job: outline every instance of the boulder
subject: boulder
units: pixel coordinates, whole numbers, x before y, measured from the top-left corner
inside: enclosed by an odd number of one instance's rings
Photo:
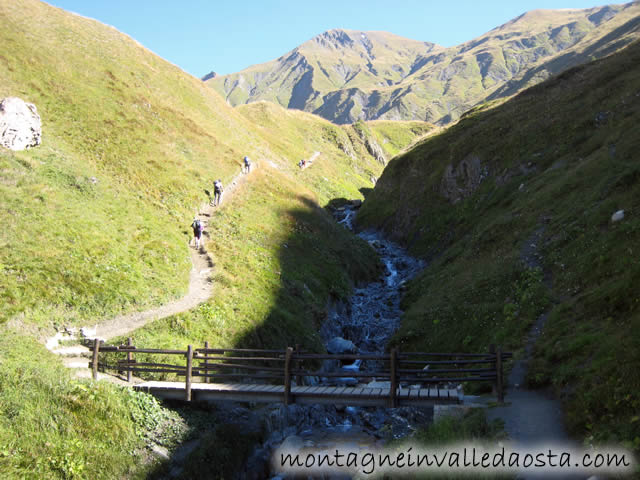
[[[623,218],[624,220],[624,210],[618,210],[612,215],[611,220],[613,222],[617,222],[622,220]]]
[[[332,354],[355,353],[356,351],[356,347],[354,343],[341,337],[335,337],[328,342],[327,347],[327,351]]]
[[[41,141],[42,130],[41,129],[41,119],[37,112],[35,105],[27,103],[20,99],[15,97],[8,97],[0,101],[0,144],[5,147],[15,151],[22,150],[39,145]]]

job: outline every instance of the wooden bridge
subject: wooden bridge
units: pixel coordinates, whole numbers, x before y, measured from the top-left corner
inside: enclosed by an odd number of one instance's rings
[[[512,356],[499,348],[485,354],[400,352],[396,349],[385,355],[361,354],[317,354],[290,347],[284,350],[226,349],[209,348],[208,343],[202,348],[194,349],[190,344],[186,350],[136,348],[129,339],[127,345],[105,345],[96,339],[91,347],[93,354],[91,366],[95,380],[99,370],[112,370],[126,375],[128,381],[132,382],[132,374],[159,379],[135,384],[135,389],[147,392],[161,398],[191,401],[226,400],[253,402],[276,402],[309,404],[316,403],[393,407],[409,405],[419,406],[459,402],[461,398],[456,386],[466,382],[487,382],[493,384],[499,402],[503,402],[503,362]],[[160,357],[160,361],[149,361],[154,358]]]

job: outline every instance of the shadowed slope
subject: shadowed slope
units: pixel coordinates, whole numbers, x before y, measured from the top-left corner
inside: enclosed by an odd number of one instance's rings
[[[639,229],[640,179],[637,160],[640,138],[636,133],[640,114],[640,43],[636,42],[615,55],[571,70],[527,90],[499,107],[468,115],[457,124],[392,161],[362,207],[358,220],[361,226],[378,227],[433,261],[430,267],[408,290],[404,323],[395,340],[405,348],[484,351],[491,342],[519,347],[531,324],[545,311],[550,316],[537,344],[528,379],[530,385],[551,385],[566,403],[568,426],[574,433],[599,440],[635,442],[634,415],[640,405],[636,392],[640,387],[639,338],[636,334],[640,320],[636,285],[640,279],[640,264],[635,253]],[[613,222],[612,214],[624,209],[624,220]]]

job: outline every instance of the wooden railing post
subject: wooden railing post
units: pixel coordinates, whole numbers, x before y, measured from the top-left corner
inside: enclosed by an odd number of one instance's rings
[[[206,357],[208,356],[208,352],[204,352],[205,359],[203,363],[205,370],[204,375],[205,373],[205,375],[204,379],[205,383],[210,383],[210,378],[207,376],[209,372],[208,367],[208,361]],[[205,350],[210,348],[209,347],[209,342],[205,340]]]
[[[398,384],[397,379],[397,349],[393,348],[390,353],[390,380],[389,403],[389,407],[393,408],[397,407],[397,388]]]
[[[132,359],[133,361],[132,352],[128,350],[127,355],[127,382],[131,383],[132,379],[132,372],[130,369],[132,366]],[[128,337],[127,341],[127,345],[130,349],[133,345],[132,341],[132,337]]]
[[[193,351],[192,345],[188,345],[187,354],[186,374],[185,383],[185,400],[190,402],[191,400],[192,371]]]
[[[496,374],[496,379],[492,384],[492,396],[497,396],[497,376]],[[491,356],[495,355],[496,349],[496,348],[495,344],[490,344],[489,347],[489,353]],[[497,368],[496,371],[497,373]]]
[[[303,377],[304,376],[298,375],[296,377],[296,382],[298,386],[302,385]],[[301,362],[300,360],[296,360],[294,366],[295,370],[300,371]],[[298,355],[301,351],[300,346],[301,345],[297,344],[295,346],[294,354]]]
[[[92,374],[93,380],[97,380],[98,378],[98,357],[100,345],[100,341],[97,337],[96,339],[95,337],[93,346],[92,367]]]
[[[504,403],[503,380],[502,352],[501,347],[499,345],[496,351],[496,382],[497,398],[499,403]]]
[[[292,347],[287,347],[285,358],[284,384],[284,401],[285,405],[289,405],[291,399],[290,395],[291,391],[291,362],[293,351]]]

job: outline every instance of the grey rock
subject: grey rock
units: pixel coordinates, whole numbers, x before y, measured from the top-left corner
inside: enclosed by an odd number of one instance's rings
[[[440,194],[447,199],[450,203],[454,204],[469,196],[478,189],[481,183],[488,174],[482,166],[480,157],[472,154],[468,156],[464,159],[456,166],[452,163],[447,166],[441,181]]]
[[[327,351],[332,354],[352,353],[356,352],[356,347],[354,343],[341,337],[335,337],[328,342],[327,347]]]
[[[609,119],[611,115],[611,112],[607,111],[604,111],[597,113],[594,119],[594,122],[597,128],[598,127],[603,126],[607,124]]]
[[[435,422],[443,418],[448,417],[461,418],[472,408],[468,405],[435,405],[433,408],[433,421]]]
[[[611,220],[613,222],[617,222],[622,220],[623,218],[624,220],[624,210],[618,210],[612,215]]]
[[[153,454],[160,458],[167,460],[170,458],[168,452],[166,448],[154,443],[151,447],[151,450]]]
[[[39,145],[41,142],[42,131],[41,120],[35,105],[27,103],[20,99],[15,97],[10,97],[3,99],[0,103],[0,144],[5,147],[15,151],[22,150]]]
[[[367,150],[377,161],[383,165],[387,165],[387,160],[384,152],[378,143],[372,138],[369,137],[365,139],[365,146]]]

